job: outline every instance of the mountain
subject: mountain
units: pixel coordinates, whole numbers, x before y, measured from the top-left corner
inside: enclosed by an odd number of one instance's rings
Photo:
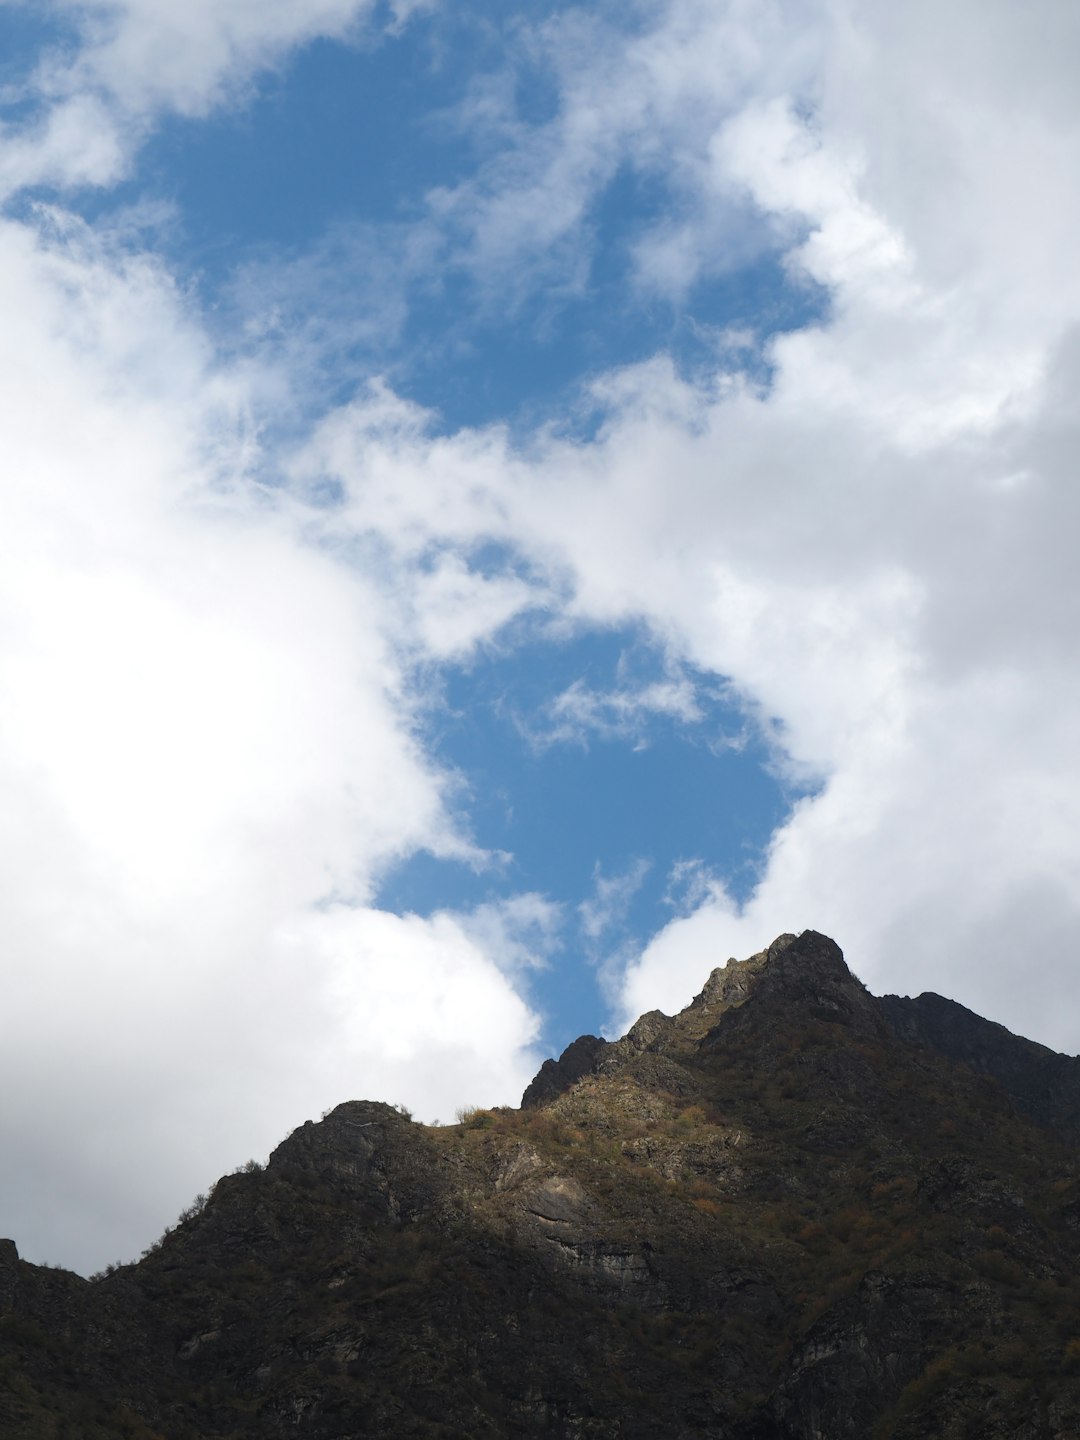
[[[809,931],[713,971],[693,1003],[674,1018],[651,1011],[614,1043],[586,1036],[544,1066],[516,1109],[473,1110],[454,1126],[424,1127],[387,1104],[351,1101],[292,1133],[260,1167],[227,1176],[138,1262],[92,1280],[20,1261],[12,1241],[0,1242],[0,1434],[6,1439],[224,1440],[228,1437],[588,1437],[593,1440],[699,1437],[736,1440],[1074,1440],[1080,1435],[1080,1175],[1077,1065],[935,996],[875,999],[850,972],[833,941]]]

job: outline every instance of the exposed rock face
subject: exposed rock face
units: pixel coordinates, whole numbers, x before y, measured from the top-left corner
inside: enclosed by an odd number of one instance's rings
[[[585,1075],[593,1072],[599,1056],[606,1047],[606,1041],[591,1035],[583,1035],[570,1044],[557,1060],[549,1059],[544,1062],[539,1072],[524,1092],[521,1104],[523,1109],[535,1108],[546,1103],[565,1091]]]
[[[593,1437],[597,1440],[710,1437],[714,1440],[1074,1440],[1080,1433],[1080,1175],[1076,1148],[1036,1118],[1066,1113],[1072,1064],[936,998],[875,1001],[849,972],[834,942],[810,931],[712,971],[698,997],[674,1018],[653,1011],[612,1044],[586,1036],[541,1070],[518,1110],[480,1111],[456,1127],[423,1127],[382,1103],[350,1102],[288,1136],[263,1170],[221,1179],[202,1212],[185,1220],[140,1262],[93,1281],[20,1262],[12,1242],[0,1242],[0,1437],[87,1440],[224,1440],[228,1437]],[[1050,1101],[1038,1089],[1039,1074],[1054,1081]]]

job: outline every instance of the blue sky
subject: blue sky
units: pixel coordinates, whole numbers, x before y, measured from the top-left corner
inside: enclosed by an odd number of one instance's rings
[[[584,1030],[618,1032],[644,1010],[685,1005],[715,965],[808,926],[833,934],[874,992],[937,990],[1062,1050],[1080,1049],[1071,993],[1080,923],[1076,519],[1080,22],[1056,1],[888,5],[871,0],[668,0],[646,5],[353,0],[6,0],[0,15],[0,923],[5,942],[0,1094],[23,1097],[0,1112],[0,1223],[30,1256],[91,1268],[141,1249],[198,1189],[348,1095],[403,1101],[428,1120],[464,1104],[514,1103],[542,1060]]]
[[[477,269],[462,233],[438,233],[432,222],[432,192],[466,186],[512,151],[521,127],[548,124],[557,113],[556,77],[540,55],[527,64],[519,38],[544,13],[483,7],[406,26],[398,33],[351,46],[316,40],[256,84],[243,106],[203,119],[167,118],[140,153],[136,173],[116,190],[79,196],[83,212],[97,218],[110,207],[160,202],[171,211],[160,237],[179,273],[197,288],[211,314],[221,312],[223,342],[236,342],[274,284],[282,329],[322,324],[322,398],[344,399],[366,374],[387,374],[400,392],[434,409],[445,428],[501,422],[532,427],[550,423],[587,428],[593,419],[581,388],[591,377],[664,351],[684,373],[702,380],[715,370],[720,332],[747,331],[755,341],[740,362],[766,384],[769,370],[759,353],[771,335],[806,324],[828,307],[824,289],[784,271],[782,250],[765,233],[741,237],[683,294],[647,293],[632,284],[633,242],[681,203],[663,174],[635,163],[633,153],[617,158],[583,209],[573,239],[541,257],[537,283],[519,284],[512,274],[493,287]]]
[[[461,815],[481,845],[501,858],[480,869],[418,853],[390,871],[379,892],[379,902],[393,909],[430,910],[491,902],[507,892],[534,891],[564,903],[567,913],[530,988],[545,1014],[544,1040],[557,1053],[579,1034],[604,1028],[610,1001],[608,966],[640,949],[645,939],[674,916],[693,909],[713,876],[741,901],[753,890],[769,839],[799,792],[777,776],[767,740],[734,699],[707,675],[689,675],[698,713],[691,718],[660,714],[621,718],[603,701],[644,683],[664,683],[655,648],[641,635],[626,631],[564,639],[534,640],[445,676],[426,731],[432,750],[461,776]],[[601,699],[596,711],[567,715],[558,702],[564,697]],[[595,908],[606,884],[617,887],[601,918]]]
[[[319,361],[319,405],[341,402],[373,374],[430,411],[439,430],[502,423],[522,432],[549,425],[587,436],[598,419],[585,391],[591,378],[664,352],[692,383],[707,385],[724,357],[718,333],[739,330],[753,337],[739,361],[762,387],[770,382],[762,351],[772,335],[811,323],[827,306],[822,289],[786,274],[777,247],[756,236],[678,296],[634,292],[632,244],[678,202],[664,177],[622,159],[585,207],[572,253],[541,257],[539,282],[520,288],[507,277],[508,305],[490,293],[454,234],[426,238],[420,260],[403,274],[393,254],[430,226],[431,191],[467,184],[479,162],[491,166],[509,146],[470,113],[476,92],[494,86],[506,130],[552,122],[559,99],[549,66],[525,63],[516,45],[526,21],[501,7],[482,7],[348,46],[318,39],[254,82],[243,103],[206,118],[167,117],[140,151],[132,175],[114,189],[76,192],[73,206],[94,223],[155,202],[167,209],[158,240],[178,276],[195,290],[226,344],[244,345],[245,324],[266,300],[262,281],[282,288],[280,328],[332,326]],[[801,791],[778,777],[767,737],[722,676],[687,674],[701,713],[691,721],[660,715],[599,735],[581,724],[561,739],[529,738],[557,697],[574,686],[613,691],[620,662],[637,666],[636,684],[663,664],[663,649],[640,627],[537,640],[503,634],[487,652],[446,668],[422,727],[426,746],[460,779],[459,817],[479,847],[508,857],[480,868],[418,852],[392,868],[378,891],[379,903],[398,912],[464,908],[526,889],[565,906],[566,917],[528,988],[543,1015],[543,1042],[558,1051],[579,1033],[610,1023],[604,963],[634,953],[680,909],[670,885],[677,866],[720,879],[739,901],[751,891],[771,835]],[[576,917],[600,879],[641,870],[641,879],[602,935],[586,943]],[[371,325],[389,299],[398,322]],[[311,422],[310,401],[295,423]]]

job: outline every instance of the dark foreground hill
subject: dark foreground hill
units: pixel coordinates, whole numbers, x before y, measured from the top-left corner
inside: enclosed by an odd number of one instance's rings
[[[229,1176],[143,1260],[93,1281],[19,1261],[12,1242],[0,1242],[0,1436],[208,1440],[230,1437],[597,1437],[713,1437],[717,1440],[1075,1440],[1080,1434],[1080,1166],[1076,1146],[1080,1067],[936,997],[873,999],[850,973],[832,941],[810,931],[713,973],[694,1003],[674,1019],[654,1011],[613,1044],[586,1037],[541,1071],[518,1110],[477,1110],[455,1127],[425,1128],[387,1105],[353,1101],[290,1135],[263,1169]]]

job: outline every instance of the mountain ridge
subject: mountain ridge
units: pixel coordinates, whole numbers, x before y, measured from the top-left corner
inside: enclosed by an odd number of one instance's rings
[[[1080,1169],[1075,1145],[1055,1117],[1069,1113],[1073,1067],[1050,1066],[1043,1048],[925,1001],[871,997],[829,938],[809,931],[710,972],[699,995],[675,1017],[649,1011],[616,1042],[584,1036],[543,1067],[517,1109],[476,1109],[451,1126],[425,1127],[381,1102],[348,1101],[286,1137],[263,1168],[227,1176],[138,1262],[92,1281],[21,1262],[11,1241],[0,1244],[0,1431],[5,1437],[78,1436],[82,1440],[224,1440],[239,1437],[455,1436],[710,1437],[714,1440],[1066,1440],[1080,1433]],[[1033,1112],[1041,1073],[1054,1079],[1047,1121]]]
[[[1080,1142],[1080,1057],[1065,1055],[1023,1037],[953,1001],[930,991],[914,997],[892,995],[871,998],[884,1023],[898,1039],[909,1041],[992,1076],[1014,1103],[1043,1125],[1063,1127],[1071,1138]],[[767,966],[775,978],[779,956],[798,940],[800,960],[805,960],[807,943],[813,944],[827,963],[839,961],[845,975],[854,980],[837,945],[827,937],[808,930],[800,936],[781,934],[771,945],[741,962],[733,957],[712,970],[701,991],[682,1012],[718,1013],[744,1002],[754,992],[756,979]],[[612,1048],[672,1018],[654,1010],[643,1015],[620,1041],[610,1042],[591,1035],[578,1036],[557,1058],[547,1059],[522,1096],[522,1109],[542,1104],[606,1063]],[[782,985],[793,1000],[800,997],[789,976]]]

